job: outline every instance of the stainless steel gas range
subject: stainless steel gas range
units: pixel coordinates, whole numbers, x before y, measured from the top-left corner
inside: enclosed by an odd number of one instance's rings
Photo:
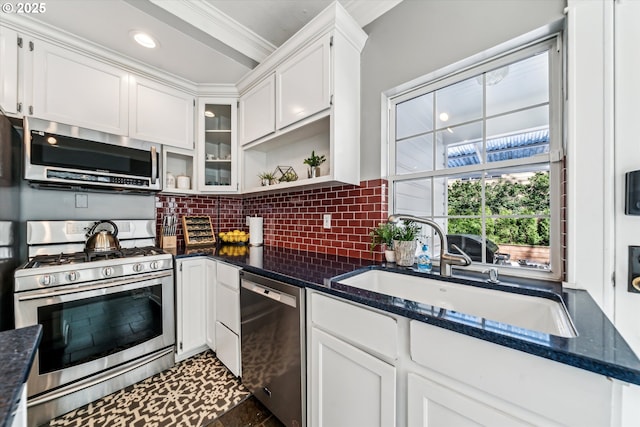
[[[173,257],[154,246],[155,221],[151,220],[116,221],[121,249],[89,252],[84,250],[85,233],[94,225],[95,221],[32,221],[27,223],[27,237],[30,260],[14,274],[15,328],[37,324],[43,324],[43,335],[27,385],[29,423],[36,425],[168,368],[174,364],[174,298]]]

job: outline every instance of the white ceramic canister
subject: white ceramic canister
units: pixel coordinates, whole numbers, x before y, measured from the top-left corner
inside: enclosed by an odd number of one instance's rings
[[[166,187],[171,189],[176,187],[176,181],[175,177],[172,173],[168,172],[166,175]]]
[[[180,189],[190,189],[190,177],[185,175],[181,175],[177,177],[177,188]]]

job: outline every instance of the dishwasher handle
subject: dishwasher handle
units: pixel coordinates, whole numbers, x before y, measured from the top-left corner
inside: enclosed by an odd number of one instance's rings
[[[296,298],[293,296],[260,284],[244,279],[242,279],[242,288],[243,288],[254,293],[271,299],[275,301],[295,308],[297,307]]]

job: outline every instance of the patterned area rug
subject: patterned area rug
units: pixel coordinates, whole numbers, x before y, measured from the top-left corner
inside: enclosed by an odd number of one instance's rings
[[[142,427],[181,426],[189,427],[206,425],[251,395],[246,389],[209,350],[208,351],[178,363],[172,368],[52,420],[44,426],[69,426],[86,427],[95,426],[124,427],[138,426]]]

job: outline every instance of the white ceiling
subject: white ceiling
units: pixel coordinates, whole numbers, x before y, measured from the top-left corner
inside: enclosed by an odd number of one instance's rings
[[[331,0],[47,0],[45,13],[24,17],[69,33],[135,60],[198,84],[233,84],[237,81],[332,2]],[[362,27],[366,25],[399,3],[402,0],[340,0],[340,2]],[[134,44],[129,33],[135,30],[143,30],[153,35],[159,42],[160,47],[152,50]]]

